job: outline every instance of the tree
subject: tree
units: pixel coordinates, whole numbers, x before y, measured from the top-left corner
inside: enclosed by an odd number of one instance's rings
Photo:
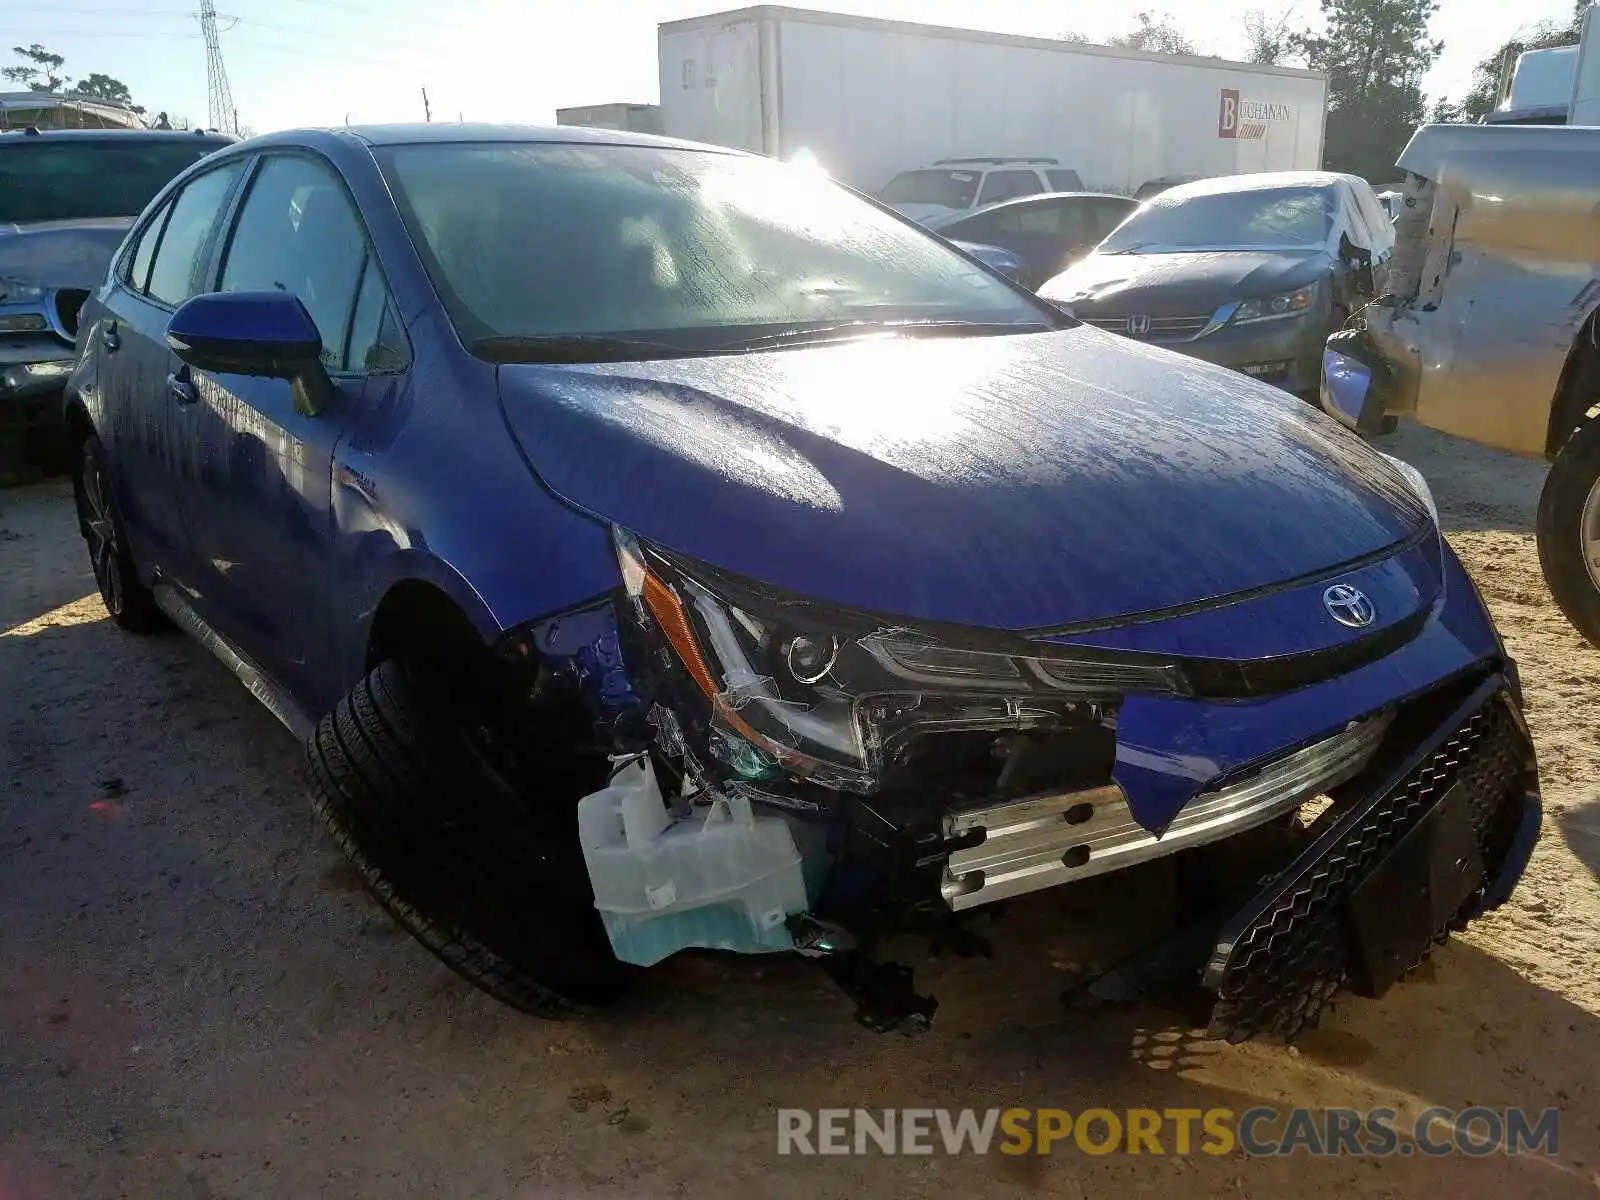
[[[141,113],[145,110],[133,104],[130,90],[122,81],[101,73],[92,73],[77,83],[70,94],[120,105]]]
[[[1329,79],[1325,166],[1380,182],[1395,174],[1394,161],[1425,115],[1422,79],[1444,46],[1428,37],[1429,24],[1438,7],[1434,0],[1321,0],[1325,27],[1319,35],[1295,35],[1293,41],[1312,67],[1327,72]]]
[[[0,76],[24,86],[27,90],[53,92],[70,81],[67,76],[58,73],[64,65],[64,57],[47,51],[40,43],[34,43],[27,47],[13,46],[13,52],[25,62],[20,64],[0,69]]]
[[[1157,13],[1147,10],[1137,14],[1138,26],[1129,33],[1108,39],[1106,45],[1160,54],[1177,55],[1193,55],[1197,53],[1194,43],[1177,27],[1170,13]]]
[[[1295,53],[1295,38],[1291,28],[1293,10],[1286,10],[1274,18],[1262,10],[1252,10],[1245,15],[1244,26],[1248,48],[1245,59],[1249,63],[1265,65],[1281,65]]]
[[[1530,50],[1577,44],[1581,35],[1584,9],[1588,7],[1590,0],[1578,0],[1571,18],[1566,22],[1544,21],[1519,32],[1474,67],[1472,86],[1460,101],[1442,100],[1436,105],[1433,116],[1434,121],[1475,123],[1494,109],[1498,103],[1502,71],[1521,53]]]

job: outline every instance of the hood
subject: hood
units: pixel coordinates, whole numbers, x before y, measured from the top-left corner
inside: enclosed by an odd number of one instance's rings
[[[1320,249],[1275,251],[1205,251],[1141,254],[1115,254],[1093,253],[1046,283],[1039,294],[1068,303],[1081,314],[1176,316],[1208,313],[1227,302],[1295,290],[1323,277],[1332,270],[1335,261]]]
[[[0,223],[0,277],[43,287],[93,289],[103,281],[111,261],[134,220],[131,216],[17,223]]]
[[[1416,532],[1427,518],[1421,502],[1382,456],[1304,402],[1225,370],[1081,326],[1056,332],[961,339],[883,339],[759,354],[592,366],[505,365],[499,373],[504,414],[532,466],[557,495],[670,550],[797,593],[879,613],[992,628],[1038,630],[1120,618],[1273,585],[1380,552]]]
[[[927,225],[932,219],[967,215],[965,210],[953,209],[947,206],[929,202],[905,202],[905,203],[890,205],[893,210],[914,221]]]

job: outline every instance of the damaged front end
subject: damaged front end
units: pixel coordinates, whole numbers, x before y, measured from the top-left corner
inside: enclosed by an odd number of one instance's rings
[[[1407,173],[1398,198],[1393,256],[1383,271],[1383,296],[1327,342],[1320,401],[1329,414],[1367,437],[1387,431],[1403,416],[1459,437],[1524,455],[1553,454],[1589,403],[1593,387],[1574,373],[1589,357],[1600,284],[1594,265],[1600,252],[1600,227],[1592,200],[1600,175],[1595,130],[1505,125],[1429,125],[1418,129],[1396,163]]]
[[[1250,832],[1248,864],[1196,899],[1171,941],[1113,971],[1127,996],[1203,983],[1219,1036],[1296,1032],[1339,986],[1352,982],[1380,991],[1397,976],[1395,955],[1419,953],[1521,869],[1512,843],[1538,829],[1536,776],[1505,664],[1480,661],[1439,686],[1407,689],[1399,666],[1382,702],[1329,718],[1315,687],[1350,669],[1380,670],[1397,637],[1422,641],[1416,621],[1355,656],[1277,662],[1254,674],[1169,654],[1088,649],[1007,632],[904,625],[786,594],[652,547],[619,528],[613,531],[624,587],[616,597],[524,630],[529,651],[576,679],[616,757],[612,785],[580,802],[579,828],[598,904],[618,958],[646,966],[689,946],[752,952],[793,949],[818,959],[857,1003],[857,1019],[874,1030],[925,1028],[937,1002],[914,991],[908,968],[876,959],[887,938],[910,932],[963,955],[988,951],[972,920],[1013,897],[1196,851]],[[1492,769],[1416,757],[1451,734],[1463,704],[1492,735]],[[1300,689],[1268,741],[1239,732],[1274,687]],[[1365,859],[1325,884],[1318,873],[1375,820],[1382,832],[1362,834]],[[1460,842],[1463,818],[1480,848],[1435,882],[1435,859]],[[1411,922],[1387,947],[1374,908],[1402,908]],[[1146,783],[1157,776],[1180,784],[1168,796]]]

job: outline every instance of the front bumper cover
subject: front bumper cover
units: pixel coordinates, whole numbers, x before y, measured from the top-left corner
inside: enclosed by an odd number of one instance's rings
[[[790,918],[825,930],[820,941],[793,929],[797,949],[826,956],[847,942],[859,958],[888,936],[926,926],[936,940],[962,934],[968,908],[1250,832],[1235,848],[1253,860],[1229,898],[1183,902],[1187,950],[1175,962],[1190,988],[1203,981],[1215,996],[1211,1027],[1222,1037],[1297,1033],[1336,989],[1349,984],[1378,993],[1451,927],[1505,897],[1519,875],[1539,826],[1533,749],[1517,709],[1514,672],[1461,565],[1447,550],[1419,578],[1436,597],[1403,642],[1370,661],[1341,664],[1326,677],[1243,696],[1129,695],[1106,714],[1091,705],[1086,721],[1113,742],[1073,741],[1064,760],[1071,771],[1099,744],[1106,763],[1064,790],[963,793],[947,771],[883,780],[878,789],[860,792],[776,775],[753,785],[736,760],[706,749],[710,717],[681,664],[690,626],[665,634],[630,596],[596,604],[590,621],[572,613],[530,629],[532,646],[548,664],[566,664],[618,746],[656,751],[686,786],[733,793],[810,829],[828,845],[807,885],[809,911]],[[1434,865],[1461,843],[1462,830],[1478,849],[1458,854],[1455,874]],[[1408,912],[1391,933],[1362,914]],[[893,1005],[914,1013],[922,1001],[896,984]],[[1328,796],[1328,810],[1311,825],[1303,800]]]
[[[45,397],[62,392],[73,366],[74,354],[72,345],[49,335],[34,337],[12,335],[0,340],[0,402]]]
[[[1331,810],[1313,828],[1315,839],[1222,927],[1201,980],[1216,996],[1209,1033],[1236,1042],[1262,1032],[1291,1038],[1315,1020],[1320,1008],[1344,985],[1376,997],[1416,965],[1453,930],[1503,901],[1524,871],[1540,828],[1541,810],[1534,748],[1505,676],[1497,673],[1474,687],[1418,746],[1374,780],[1362,780],[1349,803]]]

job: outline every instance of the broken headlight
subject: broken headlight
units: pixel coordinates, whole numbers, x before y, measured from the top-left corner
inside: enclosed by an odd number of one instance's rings
[[[1118,700],[1129,691],[1190,695],[1187,679],[1177,663],[1077,652],[998,633],[1008,644],[989,647],[954,646],[930,634],[820,605],[746,594],[747,589],[648,549],[620,528],[614,535],[622,576],[640,618],[657,629],[677,663],[710,705],[709,738],[713,755],[744,779],[771,779],[789,773],[835,788],[867,792],[875,786],[878,751],[924,709],[930,722],[973,728],[1023,726],[1066,703]],[[952,696],[968,702],[951,711]]]

